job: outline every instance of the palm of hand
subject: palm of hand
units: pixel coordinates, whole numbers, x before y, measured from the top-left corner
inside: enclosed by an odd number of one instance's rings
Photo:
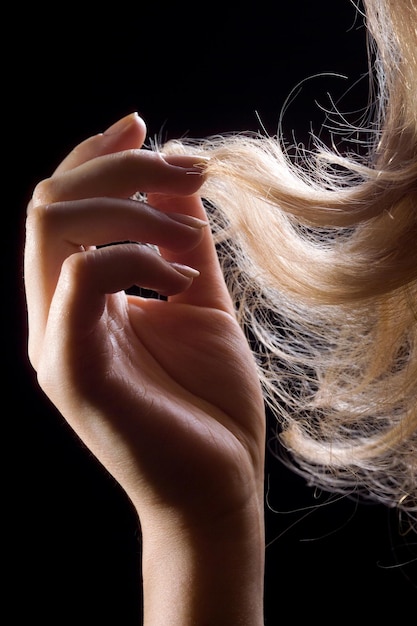
[[[197,516],[203,507],[213,515],[220,515],[220,509],[237,508],[248,497],[247,488],[253,489],[254,485],[248,477],[252,475],[255,481],[262,475],[263,451],[263,404],[253,359],[242,333],[231,314],[208,307],[198,307],[182,303],[138,299],[118,294],[109,298],[108,311],[88,343],[83,342],[82,368],[75,368],[79,376],[78,385],[84,387],[83,398],[89,396],[92,404],[98,412],[99,427],[90,420],[91,432],[83,434],[91,448],[118,479],[118,465],[121,458],[126,491],[136,495],[138,470],[143,479],[144,497],[155,505],[178,506]],[[126,484],[126,463],[131,464],[134,485]],[[103,438],[103,415],[111,431],[110,436]],[[75,358],[80,359],[79,349]],[[120,454],[114,454],[119,446]]]

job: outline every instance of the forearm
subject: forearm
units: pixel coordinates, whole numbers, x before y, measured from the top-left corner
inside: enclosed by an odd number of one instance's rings
[[[233,516],[226,522],[197,531],[183,528],[177,523],[153,523],[151,527],[146,524],[142,527],[143,539],[144,626],[246,626],[262,626],[263,622],[264,533],[263,516],[258,506],[254,506],[253,510],[237,516]]]

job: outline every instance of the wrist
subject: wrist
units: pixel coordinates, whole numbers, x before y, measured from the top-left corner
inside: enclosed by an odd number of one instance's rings
[[[172,626],[197,626],[204,624],[216,626],[235,624],[241,626],[262,626],[263,620],[264,534],[263,507],[256,498],[242,510],[228,514],[209,524],[187,525],[173,513],[146,520],[142,524],[143,556],[144,626],[157,626],[168,623]]]

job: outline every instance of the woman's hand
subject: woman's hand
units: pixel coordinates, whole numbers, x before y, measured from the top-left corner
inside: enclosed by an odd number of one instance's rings
[[[139,514],[142,533],[142,565],[145,626],[203,624],[255,626],[263,623],[263,496],[264,406],[253,358],[236,321],[198,192],[204,177],[192,158],[164,158],[141,148],[146,128],[138,116],[128,116],[103,135],[96,135],[78,146],[48,179],[37,185],[28,208],[25,271],[29,324],[29,354],[42,388],[89,448],[127,491]],[[126,295],[126,290],[135,284],[167,296],[167,300]],[[130,199],[136,190],[147,194],[148,203]],[[143,243],[158,245],[160,253]]]
[[[169,163],[159,155],[141,149],[146,129],[138,116],[129,116],[104,135],[95,136],[78,146],[57,169],[53,176],[37,185],[28,210],[25,271],[30,333],[29,352],[41,386],[86,444],[127,491],[144,520],[150,510],[174,510],[188,524],[209,523],[239,509],[263,494],[264,415],[262,397],[252,356],[237,323],[218,263],[203,207],[196,194],[204,178],[192,158],[170,158]],[[135,283],[169,296],[167,301],[129,296],[123,291]],[[163,254],[145,245],[125,243],[97,248],[103,244],[129,241],[156,244]],[[148,204],[128,198],[136,191],[148,193]],[[201,272],[197,278],[189,266]]]

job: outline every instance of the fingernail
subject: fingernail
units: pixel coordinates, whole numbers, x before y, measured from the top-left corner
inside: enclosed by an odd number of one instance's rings
[[[190,169],[191,171],[193,170],[200,174],[203,173],[208,163],[210,162],[210,158],[201,156],[199,156],[192,165]]]
[[[170,262],[170,265],[179,273],[184,276],[188,278],[195,278],[199,276],[200,272],[197,270],[189,266],[173,262]]]
[[[135,112],[126,116],[119,120],[108,128],[103,134],[107,136],[110,135],[116,135],[121,133],[127,128],[135,121],[139,118],[138,114]]]
[[[175,221],[188,226],[199,229],[206,227],[209,223],[199,218],[185,214],[173,213],[165,213],[168,217]]]
[[[188,173],[193,174],[203,174],[206,166],[210,159],[202,156],[180,155],[165,155],[164,153],[160,153],[160,156],[168,163],[177,167],[187,170]]]

